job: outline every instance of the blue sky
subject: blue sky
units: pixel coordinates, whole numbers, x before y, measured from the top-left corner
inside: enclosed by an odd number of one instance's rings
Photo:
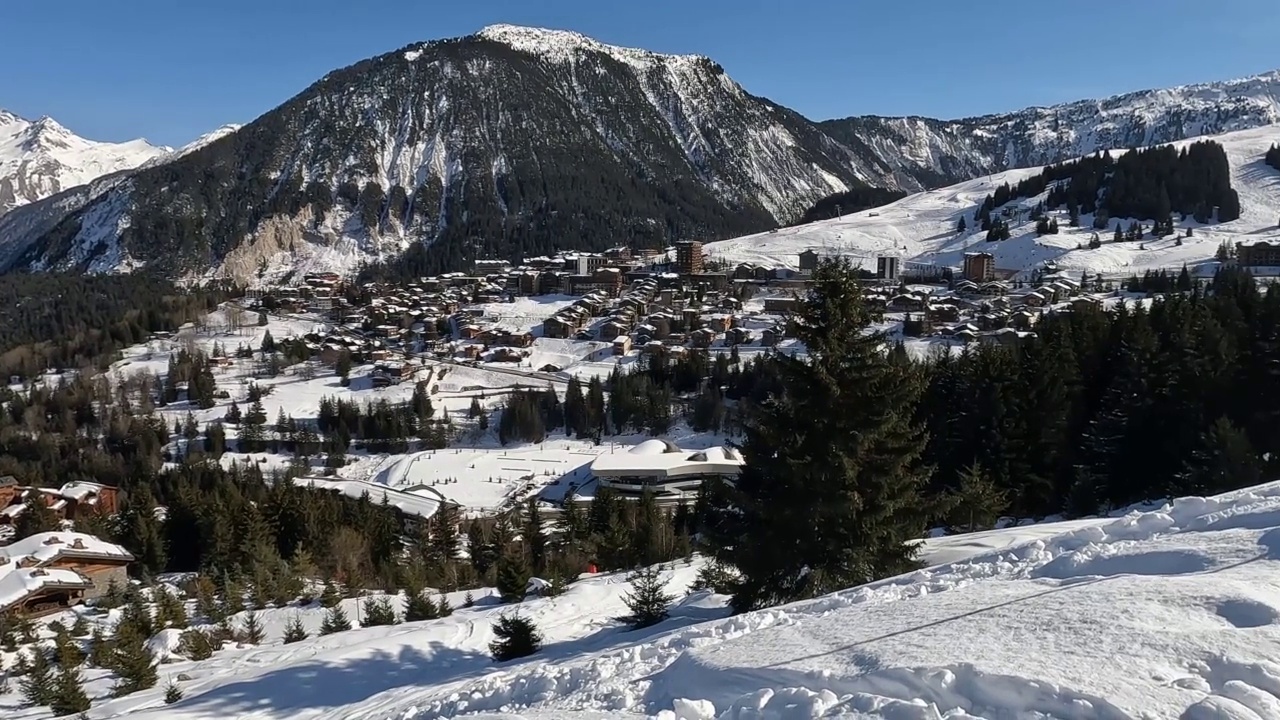
[[[113,141],[143,136],[156,143],[178,145],[227,122],[248,122],[335,68],[418,41],[469,34],[488,24],[503,22],[578,30],[608,43],[711,56],[746,88],[816,119],[875,113],[958,117],[1147,88],[1243,76],[1279,67],[1280,3],[1275,0],[1074,0],[1052,3],[1041,0],[594,0],[405,0],[389,3],[321,0],[130,0],[61,0],[57,2],[8,2],[0,13],[6,70],[0,74],[0,107],[30,118],[48,114],[83,136]]]

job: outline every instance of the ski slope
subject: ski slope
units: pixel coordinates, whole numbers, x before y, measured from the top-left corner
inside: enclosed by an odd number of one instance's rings
[[[442,620],[358,630],[281,646],[279,636],[292,610],[267,611],[267,644],[228,650],[200,663],[173,658],[160,668],[161,682],[182,676],[183,701],[164,706],[161,687],[124,698],[106,699],[104,683],[91,679],[92,716],[177,720],[248,719],[421,720],[455,717],[514,720],[634,718],[755,720],[828,717],[897,720],[1146,720],[1270,720],[1280,713],[1280,482],[1212,498],[1183,498],[1149,512],[927,540],[922,554],[926,562],[946,561],[906,575],[789,606],[729,618],[722,595],[682,592],[696,576],[697,562],[668,568],[669,590],[681,595],[669,620],[653,628],[630,632],[613,619],[625,613],[623,575],[582,578],[561,597],[526,600],[518,609],[536,620],[547,638],[541,653],[499,666],[486,657],[491,622],[509,607],[480,592],[477,604]],[[41,710],[17,708],[15,695],[5,695],[0,705],[15,720],[42,717]],[[322,610],[303,610],[306,625],[316,629]]]
[[[734,264],[742,262],[797,268],[799,253],[809,249],[828,255],[844,255],[872,270],[879,255],[896,256],[915,263],[960,267],[965,252],[991,252],[998,270],[1027,271],[1054,260],[1061,269],[1115,276],[1160,269],[1175,270],[1213,260],[1222,241],[1280,240],[1280,173],[1262,162],[1266,150],[1280,140],[1280,126],[1270,126],[1172,143],[1179,147],[1207,138],[1224,145],[1232,171],[1232,185],[1239,193],[1242,216],[1231,223],[1202,225],[1191,219],[1175,223],[1180,235],[1193,228],[1193,235],[1177,246],[1175,237],[1111,244],[1111,237],[1117,219],[1113,218],[1107,231],[1094,231],[1090,226],[1092,215],[1081,216],[1081,227],[1070,228],[1065,210],[1057,213],[1061,233],[1037,237],[1031,220],[1012,224],[1010,240],[990,243],[974,222],[974,210],[999,186],[1039,174],[1043,168],[1016,169],[910,196],[886,206],[833,219],[708,244],[705,249],[712,258]],[[1104,244],[1094,251],[1087,247],[1094,232],[1098,232]],[[1040,198],[1014,200],[1011,204],[1033,207]],[[957,233],[958,220],[963,216],[969,229]]]

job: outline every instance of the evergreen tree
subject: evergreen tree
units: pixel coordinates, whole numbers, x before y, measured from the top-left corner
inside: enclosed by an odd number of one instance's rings
[[[543,637],[532,620],[522,616],[513,614],[501,616],[493,626],[493,632],[496,639],[489,644],[491,654],[495,661],[502,662],[532,655],[541,648]]]
[[[500,557],[497,566],[497,579],[496,584],[501,600],[505,603],[521,602],[524,598],[530,578],[530,572],[522,552],[508,551]]]
[[[15,668],[21,676],[19,687],[26,702],[33,705],[51,705],[55,700],[56,686],[52,666],[44,650],[37,645],[29,648],[26,654],[20,655]]]
[[[326,613],[320,628],[320,635],[328,635],[338,632],[350,630],[352,627],[351,623],[341,605],[342,604],[338,604],[331,607]]]
[[[385,596],[369,597],[363,602],[363,627],[385,626],[394,625],[399,623],[398,615],[389,598]]]
[[[417,586],[406,589],[406,601],[404,617],[406,622],[414,622],[439,618],[439,610],[436,604],[421,586]]]
[[[991,529],[1007,505],[1007,498],[1005,493],[995,485],[979,464],[972,463],[961,471],[958,490],[951,499],[952,507],[949,514],[952,519],[950,525],[954,532],[973,532],[979,530]]]
[[[441,593],[438,597],[436,604],[437,612],[440,618],[449,617],[453,612],[453,607],[449,602],[445,594]]]
[[[738,612],[810,597],[907,571],[913,567],[917,545],[908,541],[921,537],[933,509],[921,493],[930,471],[921,461],[926,438],[912,417],[923,390],[923,377],[895,354],[884,353],[884,335],[864,332],[875,316],[864,300],[856,272],[847,260],[827,260],[814,272],[812,289],[792,320],[796,335],[809,351],[806,359],[777,354],[773,359],[783,390],[750,410],[741,449],[745,463],[734,487],[714,482],[710,496],[706,533],[714,557],[738,569],[740,577],[732,600]]]
[[[14,524],[15,538],[20,539],[41,533],[57,530],[61,525],[56,515],[46,502],[44,493],[37,491],[28,491],[23,500],[23,511],[18,515]]]
[[[349,376],[352,369],[352,358],[349,351],[343,350],[338,357],[335,366],[335,371],[340,379],[340,385],[344,387],[348,386],[350,381]]]
[[[958,220],[956,232],[959,233],[964,233],[967,229],[967,225],[965,217],[962,215]]]
[[[276,344],[269,330],[266,330],[261,343],[261,349],[263,353],[274,353],[276,350]]]
[[[158,679],[152,656],[146,647],[144,637],[136,632],[130,632],[117,636],[113,653],[111,665],[118,678],[112,693],[115,698],[153,687]]]
[[[188,629],[181,634],[179,641],[178,652],[190,660],[202,660],[211,657],[217,648],[209,633],[200,629]]]
[[[289,644],[301,641],[307,639],[309,635],[302,622],[301,616],[295,613],[290,618],[285,627],[282,640],[284,644]]]
[[[589,415],[586,401],[581,383],[575,375],[568,381],[564,403],[564,411],[566,432],[571,433],[578,437],[584,437],[589,431]]]
[[[64,716],[87,711],[91,705],[83,687],[83,677],[78,667],[74,665],[68,666],[64,665],[60,669],[57,677],[52,686],[48,704],[54,716]]]
[[[674,597],[666,593],[665,588],[666,583],[658,565],[635,570],[628,578],[631,588],[623,598],[631,614],[626,620],[634,630],[657,624],[668,617],[668,608]]]
[[[1258,456],[1247,436],[1226,417],[1219,417],[1203,434],[1187,462],[1184,470],[1180,473],[1172,494],[1214,495],[1231,489],[1256,485],[1262,481],[1262,473]]]
[[[533,573],[540,574],[545,567],[547,547],[547,537],[537,497],[531,497],[526,504],[525,522],[522,534],[522,540],[528,554],[530,567]]]
[[[262,626],[258,613],[250,611],[245,616],[240,634],[242,638],[243,642],[256,645],[261,644],[265,639],[265,632]]]
[[[325,583],[320,599],[321,605],[326,608],[332,608],[338,605],[342,597],[341,593],[337,585],[331,577]]]
[[[173,704],[178,702],[183,699],[184,695],[179,686],[171,680],[165,687],[164,702],[167,704]]]

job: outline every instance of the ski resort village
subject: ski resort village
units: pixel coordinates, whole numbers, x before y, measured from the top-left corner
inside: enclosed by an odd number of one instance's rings
[[[867,115],[817,122],[746,90],[710,58],[610,46],[575,32],[494,24],[466,37],[417,42],[328,73],[273,109],[184,143],[87,141],[56,122],[0,111],[0,713],[8,720],[812,720],[1280,720],[1280,72],[953,120]],[[1018,81],[974,75],[967,93],[1028,92]],[[246,89],[263,87],[279,56],[244,53],[261,77],[237,77]],[[249,7],[235,26],[275,28]],[[310,32],[323,4],[288,21]],[[295,60],[329,53],[322,33]],[[397,7],[397,24],[412,25],[413,3]],[[197,50],[165,59],[186,70]],[[738,55],[771,57],[759,42]],[[32,32],[59,47],[63,32]],[[226,104],[212,80],[199,90]]]

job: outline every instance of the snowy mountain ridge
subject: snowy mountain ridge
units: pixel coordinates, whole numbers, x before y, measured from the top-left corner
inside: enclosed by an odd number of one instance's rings
[[[860,116],[821,122],[819,127],[854,150],[872,159],[893,175],[904,189],[941,186],[1004,170],[1049,164],[1107,149],[1150,146],[1202,135],[1212,135],[1280,123],[1280,69],[1245,78],[1131,92],[1100,99],[1089,99],[1046,107],[1029,107],[1018,111],[952,120],[911,117]]]
[[[20,206],[47,198],[60,192],[116,172],[132,169],[170,154],[171,148],[154,146],[142,139],[119,143],[97,142],[80,137],[47,116],[31,121],[0,109],[0,216]]]

